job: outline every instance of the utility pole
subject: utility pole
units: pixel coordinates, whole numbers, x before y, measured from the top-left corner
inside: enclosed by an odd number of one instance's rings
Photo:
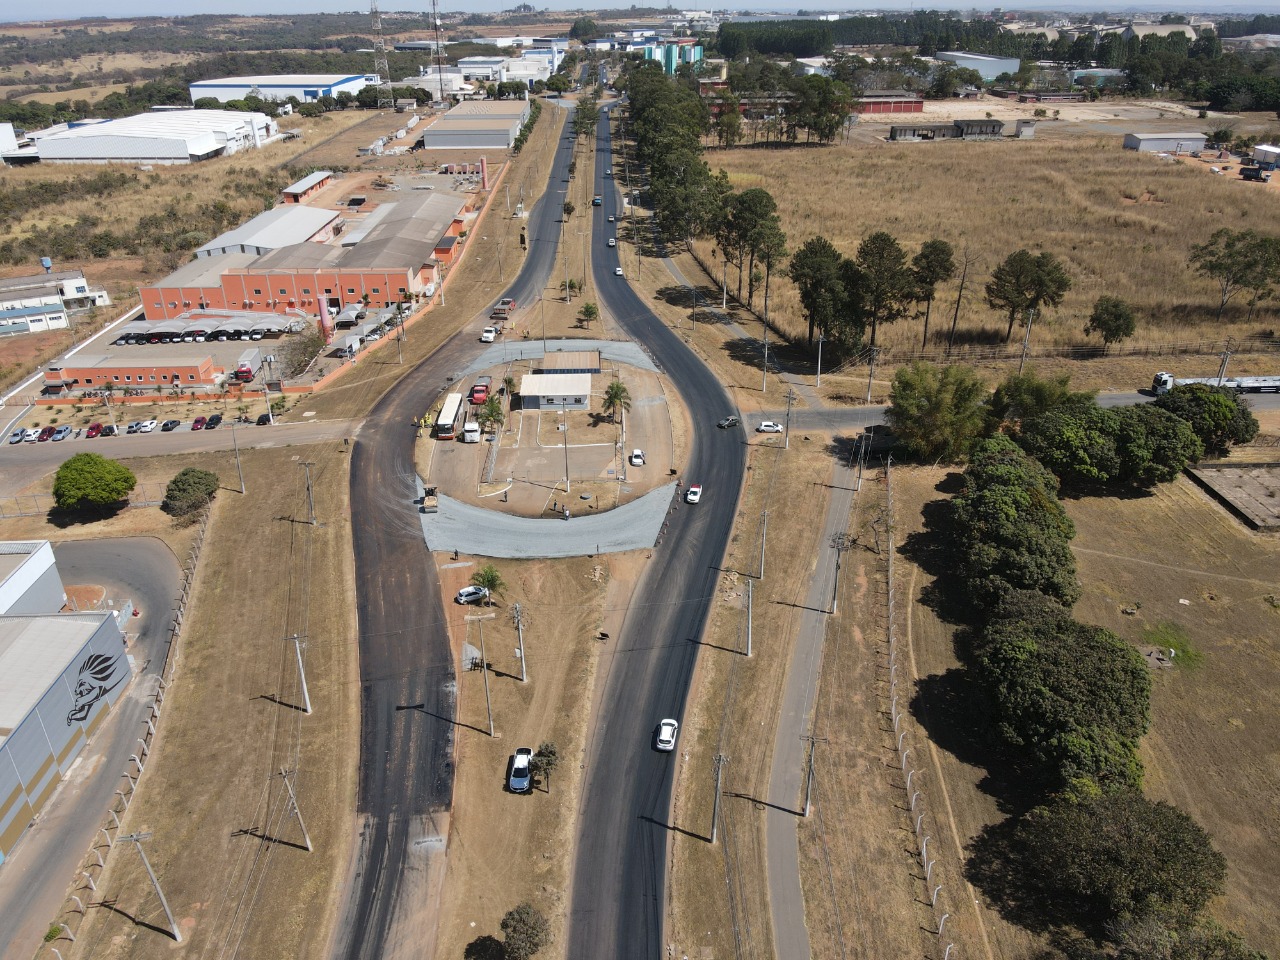
[[[873,380],[876,360],[878,356],[879,348],[871,348],[870,354],[869,371],[867,390],[864,402],[869,405],[871,401]]]
[[[752,623],[753,611],[753,579],[747,578],[747,621],[746,644],[746,655],[749,659],[752,655],[752,635],[753,627]]]
[[[1225,378],[1229,361],[1233,353],[1232,346],[1233,338],[1228,338],[1226,348],[1221,355],[1221,363],[1217,378],[1217,386],[1221,387]]]
[[[151,832],[137,833],[117,837],[117,841],[132,842],[138,852],[168,921],[171,933],[175,941],[181,943],[183,939],[178,927],[174,920],[172,913],[161,889],[155,874],[141,845],[141,841],[153,837]]]
[[[803,816],[809,817],[811,809],[811,798],[814,775],[814,762],[817,742],[827,742],[827,738],[821,738],[809,735],[800,738],[810,744],[808,767],[807,772]]]
[[[482,619],[477,619],[481,649],[481,658],[489,728],[489,735],[492,739],[495,736],[488,675],[488,668],[483,635],[483,623]]]
[[[544,355],[545,355],[547,346],[546,333],[545,300],[545,296],[540,296],[539,301],[541,308],[542,336]]]
[[[235,420],[233,420],[231,427],[238,475],[240,483],[240,493],[245,494],[246,490],[241,461],[241,459],[236,431]]]
[[[726,257],[722,262],[722,311],[727,309],[727,271],[728,261]]]
[[[715,771],[715,790],[713,806],[713,820],[710,841],[713,845],[716,843],[723,767],[728,763],[728,757],[717,753],[713,760]]]
[[[317,526],[317,520],[315,511],[312,482],[311,479],[310,468],[315,462],[305,461],[300,464],[304,469],[306,474],[306,487],[309,509],[309,523],[313,526]]]
[[[767,324],[762,323],[763,331],[763,351],[762,374],[762,394],[767,392],[768,343],[767,337],[768,331]]]
[[[767,529],[767,509],[762,512],[762,528],[761,537],[760,560],[759,579],[763,580],[765,573],[765,557]]]
[[[832,534],[831,541],[831,546],[836,550],[835,570],[831,608],[831,614],[835,615],[838,611],[838,595],[842,553],[852,545],[853,540],[849,535],[842,533]]]
[[[291,638],[294,642],[304,704],[304,711],[307,715],[311,715],[312,710],[302,657],[302,649],[305,645],[305,640],[295,633]]]
[[[784,430],[784,449],[789,449],[789,435],[791,408],[796,396],[792,389],[788,389],[788,392],[785,398],[787,402],[786,418]]]
[[[1036,312],[1034,308],[1028,314],[1020,361],[1017,374],[1022,375],[1027,357],[1032,328]]]
[[[566,494],[570,493],[569,458],[567,440],[568,427],[567,416],[567,396],[562,401],[562,415],[564,419],[563,423],[565,468]]]
[[[282,767],[280,773],[289,795],[289,799],[291,815],[297,819],[302,832],[306,850],[312,853],[313,847],[301,815],[296,799],[296,795],[290,778],[294,775],[293,771],[289,771]]]
[[[818,346],[817,363],[816,387],[820,388],[821,382],[822,354],[822,347],[825,340],[824,336],[820,332],[817,342]]]
[[[518,634],[518,645],[521,668],[521,683],[527,682],[526,658],[523,640],[523,620],[521,607],[519,602],[514,603],[514,618]]]

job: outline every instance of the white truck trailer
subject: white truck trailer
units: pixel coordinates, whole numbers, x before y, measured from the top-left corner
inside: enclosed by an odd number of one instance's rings
[[[1193,378],[1175,378],[1173,374],[1166,372],[1159,372],[1154,377],[1151,390],[1158,396],[1166,394],[1175,386],[1201,383],[1211,385],[1219,385],[1234,390],[1239,393],[1254,392],[1280,392],[1280,376],[1207,377]]]

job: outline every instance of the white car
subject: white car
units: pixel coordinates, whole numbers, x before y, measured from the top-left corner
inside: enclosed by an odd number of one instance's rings
[[[615,218],[612,214],[607,217],[607,222],[611,223],[615,222]]]
[[[639,449],[634,449],[630,455],[629,460],[630,465],[635,466],[641,466],[645,464],[645,455],[643,451]]]
[[[40,433],[40,429],[30,428],[25,431],[22,438],[24,442],[37,442]]]
[[[660,751],[667,752],[673,752],[678,733],[679,725],[675,719],[663,719],[659,724],[655,738],[655,748]]]
[[[784,432],[783,426],[776,422],[768,421],[764,421],[756,428],[756,432],[765,433],[780,433]]]
[[[622,267],[615,267],[615,276],[624,276],[624,272]]]
[[[699,483],[689,487],[686,493],[685,498],[686,502],[690,504],[699,504],[702,493],[702,487]]]
[[[607,241],[607,246],[611,248],[616,247],[617,243],[616,238],[609,238]]]
[[[149,433],[154,431],[157,426],[157,420],[153,419],[141,422],[138,429],[138,433]]]
[[[495,342],[497,334],[497,328],[490,326],[489,327],[485,327],[481,334],[480,341],[486,343],[491,343]]]
[[[455,602],[463,605],[474,604],[488,599],[490,591],[486,588],[474,585],[470,585],[459,590],[455,598]]]

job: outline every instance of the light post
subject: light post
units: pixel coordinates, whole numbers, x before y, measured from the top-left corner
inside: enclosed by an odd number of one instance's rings
[[[817,373],[815,386],[820,388],[821,381],[822,347],[825,339],[820,332],[817,342],[818,346],[817,363]]]
[[[562,412],[563,422],[562,426],[564,437],[563,445],[564,449],[565,468],[566,494],[570,493],[569,457],[567,439],[568,428],[567,413],[567,395],[562,398]]]

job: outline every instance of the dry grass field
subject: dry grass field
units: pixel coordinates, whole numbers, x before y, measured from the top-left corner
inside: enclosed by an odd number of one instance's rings
[[[1273,950],[1280,941],[1280,929],[1265,893],[1280,842],[1280,787],[1275,744],[1280,741],[1280,655],[1271,640],[1276,620],[1274,571],[1280,548],[1274,539],[1249,532],[1182,477],[1144,497],[1080,499],[1066,503],[1079,532],[1073,545],[1084,590],[1075,615],[1141,644],[1144,629],[1170,622],[1182,627],[1204,659],[1198,668],[1161,671],[1153,679],[1153,727],[1142,743],[1147,793],[1185,809],[1208,831],[1229,862],[1227,896],[1214,903],[1213,914],[1259,949]],[[984,826],[1004,820],[1010,787],[985,767],[982,753],[960,727],[942,691],[963,696],[952,641],[953,629],[920,600],[932,577],[901,557],[899,595],[912,601],[904,627],[917,694],[913,710],[930,737],[923,789],[935,815],[936,849],[954,909],[950,927],[961,955],[1014,958],[1033,954],[1039,944],[1028,931],[1008,924],[978,890],[971,905],[959,873],[968,845]],[[900,544],[922,529],[922,513],[943,496],[938,490],[947,470],[898,468],[894,470],[895,526]]]
[[[1090,343],[1081,331],[1098,295],[1117,295],[1133,303],[1141,319],[1135,342],[1162,342],[1244,335],[1274,329],[1280,316],[1274,304],[1264,304],[1250,324],[1238,296],[1222,324],[1215,323],[1216,287],[1187,268],[1188,249],[1219,228],[1268,230],[1280,208],[1280,195],[1226,177],[1208,177],[1184,165],[1121,149],[1119,134],[1048,141],[857,145],[783,150],[741,149],[708,153],[709,164],[727,171],[735,188],[764,187],[775,196],[791,252],[813,236],[824,235],[849,257],[868,233],[883,229],[896,236],[912,256],[926,239],[940,238],[980,259],[971,270],[957,330],[957,344],[1002,343],[1007,322],[984,305],[982,288],[996,264],[1019,248],[1053,253],[1063,261],[1075,282],[1064,303],[1037,323],[1032,346]],[[770,319],[791,338],[804,335],[805,323],[793,285],[775,275],[770,304]],[[921,323],[909,320],[881,330],[881,345],[903,353],[920,349]],[[958,285],[953,282],[940,288],[930,335],[932,349],[944,344]],[[696,245],[705,262],[711,262],[711,242]],[[731,266],[730,289],[737,287]]]

